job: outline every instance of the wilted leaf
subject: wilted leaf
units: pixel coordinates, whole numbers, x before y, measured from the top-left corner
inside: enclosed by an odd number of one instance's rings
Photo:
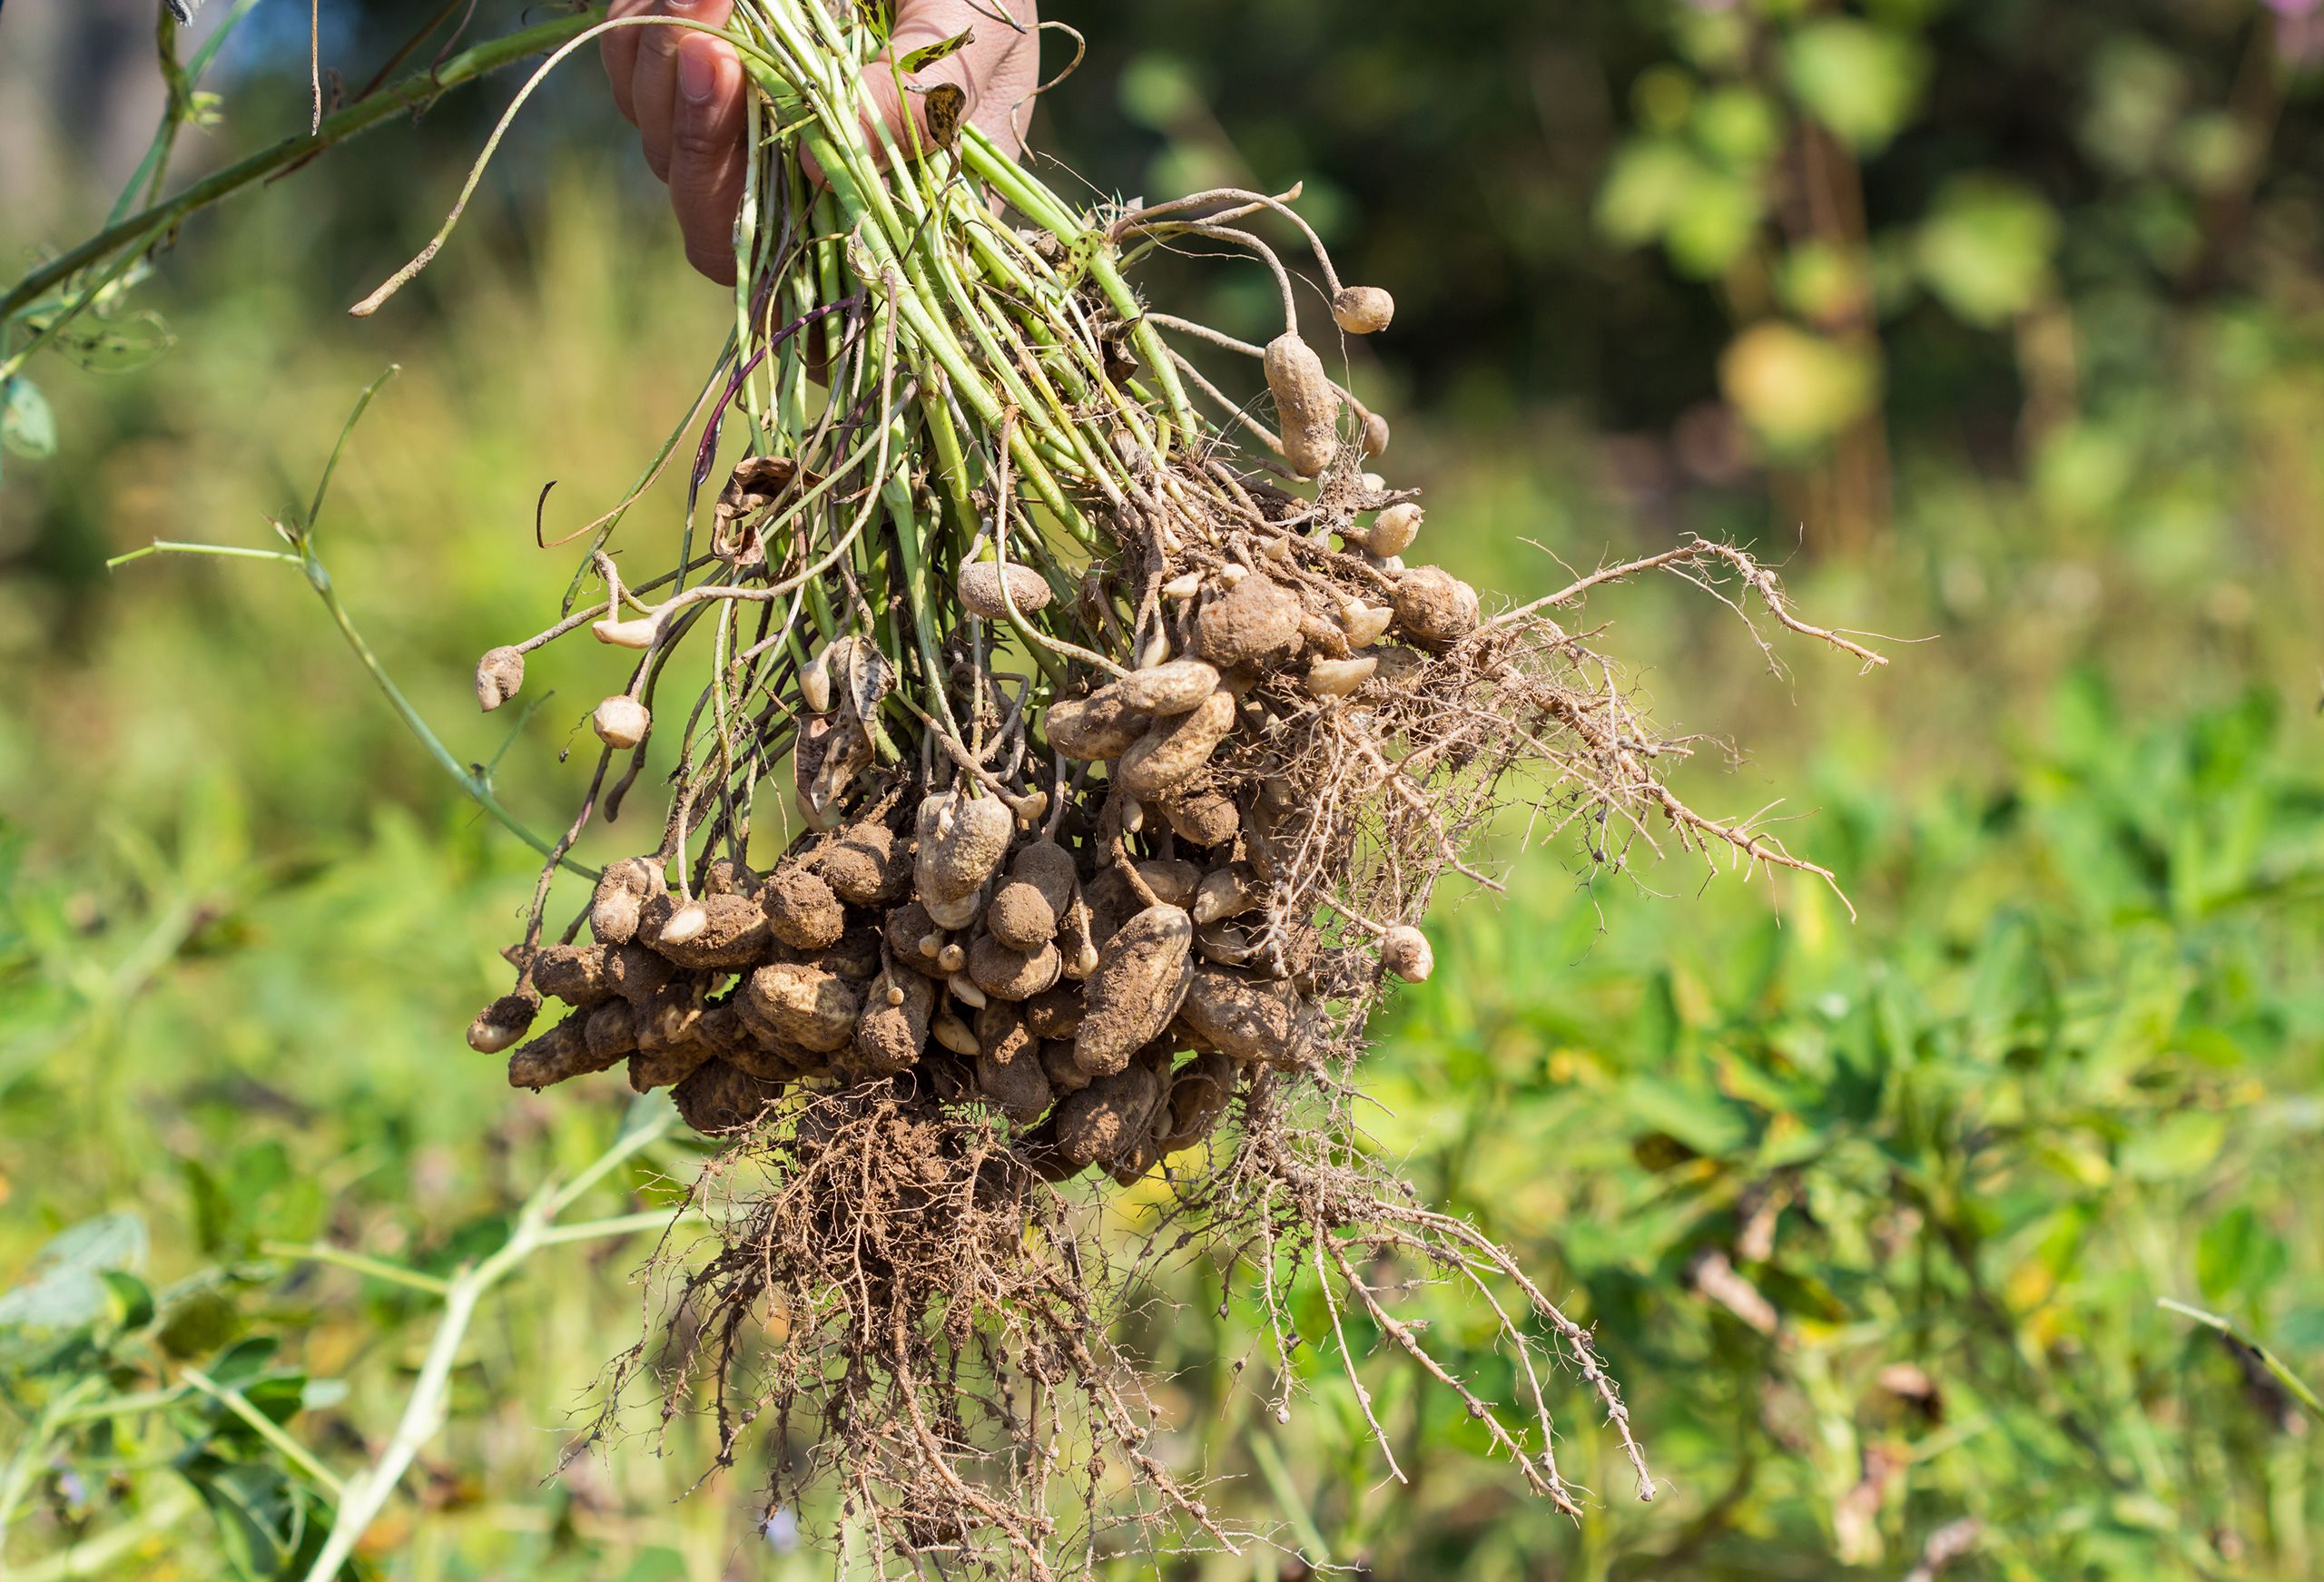
[[[53,413],[43,393],[27,378],[15,375],[0,387],[0,443],[15,453],[34,459],[45,459],[54,454],[58,440]]]

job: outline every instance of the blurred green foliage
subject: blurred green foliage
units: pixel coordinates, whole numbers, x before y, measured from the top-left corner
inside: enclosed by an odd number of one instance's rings
[[[1436,980],[1403,997],[1368,1069],[1377,1147],[1516,1248],[1547,1291],[1598,1331],[1661,1483],[1644,1506],[1578,1384],[1562,1395],[1560,1457],[1599,1499],[1578,1525],[1527,1502],[1472,1425],[1384,1355],[1364,1371],[1411,1485],[1389,1482],[1314,1308],[1293,1362],[1310,1391],[1286,1425],[1267,1411],[1274,1351],[1197,1264],[1134,1338],[1167,1372],[1165,1442],[1285,1549],[1176,1566],[1187,1577],[1295,1576],[1325,1559],[1384,1577],[1905,1577],[1962,1543],[1946,1577],[2309,1577],[2322,1513],[2313,1425],[2253,1353],[2154,1303],[2197,1302],[2311,1376],[2324,1370],[2324,1250],[2312,1229],[2324,1029],[2324,764],[2314,712],[2324,600],[2324,164],[2302,15],[2244,5],[1620,3],[1343,7],[1197,1],[1080,15],[1090,59],[1049,99],[1046,138],[1108,192],[1299,180],[1346,273],[1397,292],[1395,331],[1349,353],[1397,423],[1396,477],[1426,483],[1434,553],[1514,597],[1563,580],[1556,564],[1660,546],[1689,527],[1817,547],[1789,575],[1815,618],[1897,634],[1876,678],[1786,642],[1780,680],[1729,615],[1681,585],[1619,590],[1592,607],[1672,725],[1731,733],[1754,757],[1686,770],[1689,794],[1728,812],[1789,799],[1788,841],[1837,869],[1847,896],[1667,865],[1593,879],[1555,848],[1512,856],[1510,896],[1467,898],[1441,923]],[[354,328],[337,312],[431,227],[481,109],[451,103],[183,234],[154,279],[0,398],[0,1555],[23,1576],[294,1577],[324,1540],[340,1478],[380,1452],[438,1324],[438,1283],[505,1243],[529,1194],[615,1141],[618,1098],[513,1096],[457,1032],[499,981],[494,945],[527,889],[527,860],[410,744],[293,570],[203,559],[103,563],[156,536],[271,546],[264,517],[304,498],[350,397],[390,359],[405,364],[350,447],[323,531],[341,597],[453,750],[538,824],[560,809],[592,661],[548,650],[527,689],[556,695],[508,739],[465,701],[473,656],[548,604],[569,566],[530,545],[535,496],[553,476],[552,527],[616,499],[695,388],[724,310],[682,275],[652,187],[586,83],[551,93],[462,240],[383,320]],[[686,1495],[703,1449],[683,1420],[666,1459],[635,1441],[557,1471],[589,1380],[636,1334],[642,1236],[539,1249],[465,1333],[448,1416],[360,1556],[393,1578],[803,1578],[830,1567],[764,1533],[747,1476]],[[221,138],[239,147],[303,117],[303,37],[241,61]],[[1154,287],[1231,329],[1265,312],[1266,282],[1190,260]],[[650,1210],[694,1154],[660,1143],[589,1194],[591,1214]],[[1846,448],[1872,422],[1886,526],[1831,532]],[[1404,1298],[1482,1378],[1506,1368],[1471,1307],[1423,1291]],[[436,5],[336,7],[350,77]],[[1853,227],[1810,212],[1837,171],[1861,200]],[[665,486],[628,530],[674,533],[681,500]],[[381,1261],[389,1273],[307,1257],[318,1242]]]

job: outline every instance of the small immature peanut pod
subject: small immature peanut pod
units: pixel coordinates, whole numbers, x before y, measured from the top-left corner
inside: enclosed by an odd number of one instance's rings
[[[1197,572],[1187,572],[1164,584],[1160,591],[1163,596],[1177,602],[1189,602],[1199,594],[1202,585],[1201,575]]]
[[[1356,691],[1377,670],[1378,659],[1368,656],[1319,660],[1310,666],[1306,680],[1307,690],[1317,697],[1335,697],[1347,695]]]
[[[509,1048],[524,1037],[537,1016],[540,1005],[539,996],[513,993],[500,997],[478,1015],[468,1030],[467,1037],[470,1047],[481,1054],[498,1054]]]
[[[940,936],[931,935],[921,941],[922,951],[935,961],[939,970],[949,977],[957,976],[965,968],[968,959],[967,948],[956,940],[946,940]],[[931,940],[937,941],[931,949]]]
[[[657,618],[648,615],[625,621],[608,617],[593,624],[591,631],[603,644],[634,650],[645,650],[652,646],[658,633],[660,624]]]
[[[1416,983],[1425,981],[1433,972],[1433,950],[1424,935],[1418,929],[1407,925],[1397,925],[1389,929],[1383,938],[1380,948],[1380,962],[1386,971],[1405,981]]]
[[[1384,557],[1401,555],[1415,539],[1423,519],[1423,512],[1419,506],[1409,502],[1402,502],[1379,512],[1366,537],[1366,546],[1372,554]]]
[[[1135,671],[1116,683],[1126,704],[1139,712],[1160,717],[1189,712],[1219,688],[1220,677],[1217,668],[1201,660],[1181,659]]]
[[[1005,620],[1008,612],[1002,597],[1004,568],[996,562],[983,561],[961,567],[956,587],[962,605],[972,614],[988,620]],[[1052,590],[1047,580],[1030,565],[1011,563],[1005,570],[1007,595],[1020,614],[1029,614],[1046,607],[1052,600]]]
[[[980,887],[960,897],[943,901],[923,896],[922,899],[931,919],[939,927],[949,930],[966,929],[974,923],[984,909],[984,889]]]
[[[1077,982],[1086,979],[1098,964],[1099,953],[1092,935],[1092,913],[1085,899],[1077,896],[1061,919],[1057,942],[1060,951],[1063,975]]]
[[[829,712],[832,702],[829,656],[829,649],[817,652],[799,672],[799,684],[802,701],[809,710],[818,714]]]
[[[486,712],[494,711],[520,692],[525,673],[524,654],[517,647],[505,645],[488,650],[478,662],[475,674],[475,692],[481,709]]]
[[[1342,614],[1341,622],[1349,646],[1354,650],[1368,647],[1386,633],[1395,615],[1393,609],[1384,606],[1371,606],[1352,599]]]
[[[931,1018],[931,1030],[937,1041],[952,1053],[972,1057],[980,1052],[973,1031],[950,1010],[940,1010]]]
[[[657,934],[656,945],[681,948],[704,934],[708,925],[707,909],[699,901],[690,901],[676,907]]]
[[[1388,420],[1377,412],[1367,412],[1364,417],[1362,447],[1364,456],[1368,458],[1382,454],[1389,446],[1392,431]]]
[[[1392,294],[1380,287],[1354,286],[1343,289],[1334,298],[1331,310],[1334,319],[1340,329],[1351,334],[1366,335],[1376,333],[1388,328],[1393,319],[1395,306]]]
[[[596,732],[607,746],[618,751],[635,748],[644,739],[651,724],[650,712],[637,700],[625,694],[615,694],[602,701],[592,714],[592,726]]]
[[[1170,650],[1169,635],[1167,630],[1157,625],[1138,648],[1136,657],[1137,667],[1142,669],[1157,667],[1168,660]]]
[[[1339,447],[1336,426],[1339,400],[1329,381],[1320,358],[1295,331],[1287,330],[1266,346],[1264,359],[1265,377],[1277,408],[1280,436],[1286,461],[1297,476],[1311,478],[1324,471]]]
[[[1312,613],[1303,614],[1300,628],[1301,648],[1293,652],[1309,652],[1314,658],[1346,659],[1349,653],[1344,631],[1335,623]]]
[[[990,1003],[987,995],[961,971],[956,970],[947,978],[947,988],[960,1003],[973,1009],[982,1009]]]

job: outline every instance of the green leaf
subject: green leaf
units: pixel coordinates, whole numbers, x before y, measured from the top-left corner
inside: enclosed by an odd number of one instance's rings
[[[53,412],[39,388],[23,376],[15,376],[0,386],[0,445],[17,454],[38,461],[54,456],[58,441]]]
[[[139,1277],[124,1270],[108,1269],[98,1272],[113,1302],[115,1325],[123,1331],[140,1331],[153,1321],[156,1311],[156,1303],[151,1288]]]
[[[300,1563],[320,1548],[319,1539],[329,1525],[324,1513],[311,1513],[308,1494],[281,1467],[264,1462],[230,1461],[206,1452],[182,1458],[178,1468],[196,1489],[216,1523],[222,1550],[234,1575],[245,1582],[261,1582],[299,1574]]]
[[[1728,84],[1702,96],[1695,107],[1691,122],[1695,142],[1707,154],[1731,169],[1743,170],[1757,168],[1774,157],[1782,145],[1783,129],[1777,107],[1757,89]]]
[[[2282,1273],[2289,1259],[2284,1242],[2265,1228],[2250,1204],[2239,1204],[2204,1228],[2198,1240],[2195,1261],[2198,1283],[2207,1301],[2217,1304],[2231,1294],[2258,1299]]]
[[[1722,1156],[1748,1145],[1752,1132],[1748,1119],[1731,1104],[1705,1088],[1683,1086],[1662,1078],[1643,1076],[1632,1078],[1622,1086],[1623,1101],[1631,1116],[1648,1129],[1665,1133],[1704,1156]]]
[[[2062,230],[2055,212],[2039,194],[2015,182],[1988,176],[1969,176],[1950,182],[1939,192],[1929,216],[1919,226],[1913,248],[1916,270],[1938,299],[1958,318],[1982,328],[1997,328],[2055,291],[2052,265]]]
[[[899,64],[901,71],[907,75],[915,74],[926,67],[955,54],[973,41],[974,32],[972,27],[906,54]]]
[[[1676,267],[1697,279],[1719,276],[1749,247],[1765,215],[1765,198],[1756,179],[1712,165],[1675,138],[1631,140],[1617,152],[1597,201],[1597,223],[1612,240],[1628,246],[1660,241]]]
[[[1829,17],[1806,25],[1791,35],[1785,51],[1785,64],[1792,89],[1809,113],[1861,154],[1878,152],[1902,130],[1918,106],[1927,72],[1925,54],[1915,41],[1853,18]]]
[[[30,1330],[62,1330],[93,1322],[107,1313],[113,1298],[102,1275],[108,1271],[133,1269],[144,1262],[148,1236],[142,1218],[129,1213],[100,1215],[72,1226],[51,1240],[35,1254],[25,1281],[0,1297],[0,1328],[19,1327]]]
[[[156,1340],[168,1355],[181,1359],[208,1354],[229,1343],[240,1328],[241,1319],[232,1299],[213,1286],[201,1286],[171,1302]]]
[[[1876,401],[1880,385],[1878,367],[1871,352],[1820,336],[1788,323],[1770,319],[1745,330],[1726,349],[1719,365],[1721,388],[1728,399],[1763,438],[1780,450],[1813,447],[1837,434]]]
[[[2221,1115],[2202,1111],[2186,1111],[2172,1115],[2135,1135],[2123,1149],[2120,1160],[2123,1171],[2135,1178],[2152,1182],[2182,1179],[2202,1170],[2216,1158],[2226,1138],[2226,1122]]]
[[[97,319],[86,315],[63,329],[51,343],[59,354],[91,372],[115,373],[133,371],[154,362],[175,346],[176,338],[162,316],[150,310],[141,310],[113,319]]]
[[[259,1374],[278,1350],[279,1341],[271,1336],[253,1336],[234,1343],[221,1353],[205,1371],[216,1383],[225,1388],[238,1388]]]

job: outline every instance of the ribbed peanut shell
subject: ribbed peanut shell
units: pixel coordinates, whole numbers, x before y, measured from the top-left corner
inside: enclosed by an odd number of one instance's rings
[[[1312,477],[1323,473],[1337,450],[1336,420],[1340,403],[1318,356],[1295,332],[1287,331],[1266,345],[1264,359],[1265,376],[1277,409],[1279,435],[1287,464],[1300,477]]]

